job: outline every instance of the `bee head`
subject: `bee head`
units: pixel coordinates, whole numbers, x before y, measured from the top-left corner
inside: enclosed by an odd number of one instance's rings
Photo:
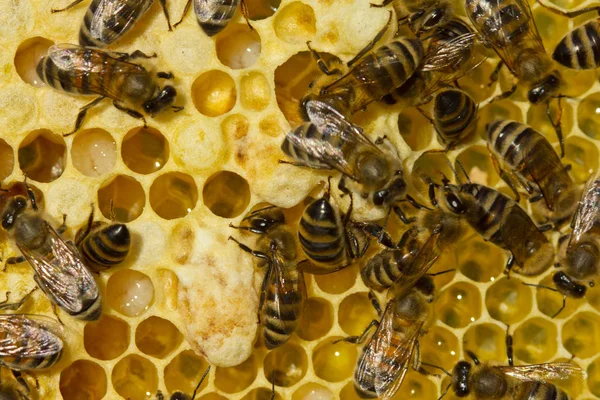
[[[2,215],[2,225],[4,229],[10,229],[14,224],[16,217],[21,213],[27,208],[28,201],[26,197],[22,196],[14,196],[11,200],[7,205]]]
[[[171,105],[174,101],[177,94],[176,89],[172,86],[168,85],[163,88],[156,96],[147,101],[143,104],[143,108],[146,113],[153,116],[161,111],[166,107]]]
[[[414,13],[410,18],[409,25],[411,30],[418,36],[433,29],[443,26],[451,19],[453,14],[451,4],[445,4],[445,5],[426,11],[421,11]]]
[[[403,178],[401,171],[398,171],[396,175],[393,178],[390,184],[383,189],[378,191],[374,192],[373,197],[373,205],[380,206],[390,204],[401,198],[405,195],[406,191],[406,183]]]
[[[547,76],[544,80],[540,82],[528,92],[528,99],[532,104],[536,104],[546,102],[551,98],[557,96],[560,88],[561,82],[561,78],[558,72],[559,71],[555,71]]]
[[[586,293],[586,287],[576,282],[562,271],[559,271],[553,275],[553,281],[556,287],[559,292],[567,295],[574,298],[583,298]]]
[[[442,208],[454,214],[460,215],[465,214],[468,210],[468,205],[465,201],[459,186],[450,183],[448,179],[445,176],[442,181],[443,183],[442,191],[443,197]]]
[[[471,368],[471,364],[466,361],[461,361],[456,364],[453,370],[452,377],[452,386],[453,390],[457,397],[465,397],[470,394],[469,379],[470,372]]]

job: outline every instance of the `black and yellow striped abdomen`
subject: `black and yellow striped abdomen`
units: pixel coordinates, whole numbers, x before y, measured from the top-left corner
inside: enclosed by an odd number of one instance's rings
[[[579,70],[594,69],[600,67],[600,25],[597,19],[586,23],[570,31],[559,43],[556,47],[552,56],[554,60],[566,67]]]
[[[300,221],[298,229],[298,237],[302,248],[309,259],[318,264],[325,266],[333,272],[349,264],[351,260],[346,247],[345,236],[345,231],[341,217],[338,211],[329,201],[328,197],[324,196],[310,204],[305,210]]]
[[[513,398],[517,400],[570,400],[571,398],[562,390],[555,385],[550,383],[539,381],[531,381],[529,382],[525,382],[519,383]]]
[[[501,247],[505,247],[500,230],[505,214],[507,208],[516,205],[514,201],[500,192],[483,185],[469,183],[461,186],[461,192],[470,197],[470,210],[466,215],[467,222],[485,239]]]
[[[194,8],[198,23],[203,31],[209,36],[214,36],[226,27],[233,17],[240,2],[240,0],[194,0]]]
[[[95,227],[86,237],[77,239],[77,246],[84,259],[87,266],[94,271],[98,272],[119,264],[124,261],[128,254],[130,249],[130,234],[126,225],[122,224],[101,224],[95,223]]]
[[[331,169],[330,165],[304,151],[302,141],[309,139],[316,143],[321,142],[325,142],[336,148],[341,148],[343,143],[339,135],[322,134],[313,123],[307,122],[298,126],[291,132],[287,134],[282,144],[281,149],[287,156],[296,161],[312,168]]]
[[[440,142],[446,145],[456,143],[464,139],[472,133],[476,127],[477,115],[477,106],[472,98],[467,94],[461,90],[450,88],[452,89],[445,89],[437,93],[434,102],[433,115],[434,125],[437,132]]]

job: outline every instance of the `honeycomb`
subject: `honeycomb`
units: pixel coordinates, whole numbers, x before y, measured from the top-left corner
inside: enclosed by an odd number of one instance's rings
[[[85,323],[61,314],[66,348],[61,360],[49,370],[36,373],[40,389],[31,388],[33,399],[149,399],[157,392],[192,391],[208,365],[214,365],[196,399],[269,399],[274,381],[277,399],[357,399],[351,379],[361,347],[333,340],[360,333],[376,315],[356,265],[327,276],[306,276],[309,298],[298,329],[289,342],[270,353],[256,338],[260,275],[254,268],[252,258],[226,239],[231,234],[250,244],[253,238],[227,228],[259,202],[273,203],[298,216],[305,198],[327,178],[327,174],[278,163],[283,135],[298,122],[297,101],[319,73],[306,48],[307,40],[328,59],[338,57],[347,62],[387,23],[388,10],[369,7],[369,0],[246,0],[253,30],[249,29],[239,12],[225,30],[212,39],[203,34],[191,15],[169,33],[158,2],[112,50],[157,52],[156,69],[173,71],[183,112],[165,112],[143,128],[138,121],[104,103],[90,111],[81,132],[65,138],[86,99],[45,88],[35,74],[35,64],[52,43],[76,42],[88,1],[65,13],[51,14],[50,9],[67,5],[64,0],[10,0],[0,2],[0,63],[3,72],[0,82],[0,178],[5,184],[25,179],[43,195],[43,208],[49,220],[57,224],[66,213],[70,237],[85,223],[93,203],[97,218],[110,219],[112,202],[116,220],[128,223],[134,246],[125,264],[98,275],[105,311],[99,322]],[[587,371],[586,381],[565,380],[556,383],[576,399],[600,398],[600,288],[590,289],[585,300],[569,299],[565,310],[555,319],[550,318],[563,302],[560,294],[525,286],[521,282],[550,284],[550,271],[538,278],[503,275],[506,253],[473,235],[441,255],[432,272],[455,268],[454,272],[437,276],[434,318],[420,344],[422,361],[449,369],[470,349],[483,361],[506,363],[505,334],[508,325],[513,336],[516,364],[570,360]],[[355,118],[373,137],[386,134],[398,148],[417,198],[426,203],[423,175],[451,174],[446,160],[460,160],[474,181],[508,191],[491,165],[483,137],[485,124],[500,117],[528,123],[559,147],[543,108],[527,104],[522,90],[507,100],[480,105],[477,135],[466,145],[444,154],[424,153],[428,149],[441,148],[431,125],[415,110],[374,104]],[[571,177],[580,184],[599,166],[600,130],[600,88],[597,71],[562,71],[569,78],[565,94],[578,98],[563,101],[563,130],[566,137],[565,164],[572,164]],[[511,86],[513,78],[504,70],[497,85],[486,86],[497,59],[491,57],[459,83],[479,104]],[[531,2],[532,10],[548,50],[570,29],[594,17],[591,13],[568,21]],[[396,399],[437,399],[448,380],[410,371]],[[0,281],[0,291],[10,291],[13,300],[35,287],[28,264],[11,265]],[[20,311],[53,316],[49,301],[37,290]],[[382,215],[357,202],[354,218],[379,219]],[[3,259],[20,253],[2,232]],[[185,0],[172,0],[168,5],[172,19],[183,11]],[[586,5],[579,0],[554,0],[558,6],[572,8]],[[407,229],[392,221],[392,232]],[[460,3],[456,1],[457,15],[465,16]],[[336,198],[345,210],[347,199]]]

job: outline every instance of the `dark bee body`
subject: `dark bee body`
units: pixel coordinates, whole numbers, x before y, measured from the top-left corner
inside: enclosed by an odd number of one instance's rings
[[[433,113],[433,122],[440,142],[450,147],[464,140],[472,134],[476,127],[478,107],[470,96],[461,90],[449,88],[450,89],[444,89],[437,93],[434,100]]]
[[[176,92],[175,88],[168,85],[161,89],[156,79],[143,66],[129,62],[123,60],[122,54],[106,52],[96,49],[70,45],[55,45],[50,48],[47,55],[40,60],[36,69],[38,75],[46,84],[58,90],[76,94],[89,95],[98,95],[99,97],[81,109],[76,122],[75,131],[81,126],[88,108],[96,104],[105,97],[113,100],[115,107],[134,117],[143,119],[142,113],[136,111],[141,109],[147,114],[153,115],[161,111],[175,100]]]
[[[578,70],[593,69],[600,67],[600,25],[598,20],[592,20],[570,31],[559,43],[556,47],[552,56],[554,60],[566,67]]]
[[[413,33],[418,36],[433,29],[446,25],[451,19],[453,15],[453,9],[450,1],[446,0],[384,0],[380,7],[382,7],[392,3],[397,15],[402,19],[407,18],[409,26]]]
[[[551,212],[550,218],[555,221],[563,221],[570,218],[577,206],[577,190],[555,151],[545,137],[530,127],[515,121],[499,120],[488,125],[487,135],[488,147],[493,155],[509,168],[519,183],[526,189],[529,194],[541,194],[548,208]]]
[[[116,223],[108,224],[104,222],[96,221],[87,230],[78,232],[75,241],[77,248],[84,259],[88,268],[96,272],[105,270],[121,263],[124,261],[129,252],[131,243],[129,230],[125,224],[120,224]]]
[[[240,3],[240,0],[194,0],[194,9],[198,23],[203,31],[209,36],[214,36],[226,27],[233,17]]]
[[[92,0],[87,10],[79,32],[79,44],[83,46],[97,47],[100,48],[106,46],[115,42],[128,32],[135,24],[150,8],[154,0]],[[170,31],[171,26],[165,0],[160,0]],[[84,0],[76,0],[64,9],[53,9],[52,13],[68,10]]]
[[[242,250],[249,252],[259,259],[256,267],[267,269],[262,285],[259,308],[259,320],[262,327],[262,334],[265,345],[269,349],[273,349],[287,342],[296,329],[303,309],[306,296],[306,289],[303,274],[297,267],[297,243],[291,229],[285,225],[285,217],[279,208],[272,207],[256,210],[245,217],[239,229],[250,231],[261,235],[256,244],[258,250],[254,251],[242,244],[236,241]]]
[[[76,318],[88,321],[94,321],[100,317],[102,310],[102,303],[98,287],[94,279],[83,263],[78,252],[75,247],[64,242],[59,235],[40,215],[31,192],[32,210],[28,210],[26,197],[20,196],[14,196],[7,204],[2,213],[2,225],[24,256],[24,260],[28,261],[35,271],[34,280],[51,301],[70,315]]]

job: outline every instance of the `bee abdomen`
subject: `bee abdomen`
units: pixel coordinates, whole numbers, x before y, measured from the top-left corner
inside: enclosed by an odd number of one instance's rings
[[[449,89],[441,92],[435,97],[434,108],[434,125],[443,143],[454,142],[464,138],[471,131],[469,128],[474,126],[476,120],[477,106],[471,97],[461,90]]]
[[[570,397],[565,392],[558,388],[553,384],[537,381],[532,381],[530,382],[523,382],[520,393],[514,398],[517,400],[570,400]]]
[[[105,0],[93,0],[87,10],[80,28],[79,37],[79,44],[83,46],[98,47],[102,47],[111,43],[103,39],[102,36],[97,34],[103,32],[95,32],[96,36],[91,32],[91,28],[95,14],[98,12],[98,6]]]
[[[281,345],[287,341],[297,328],[298,322],[297,316],[301,313],[300,309],[301,305],[299,296],[297,296],[297,301],[291,304],[282,302],[277,303],[270,301],[266,304],[261,317],[263,328],[263,337],[267,348],[272,349]]]
[[[102,304],[101,297],[98,295],[95,299],[91,299],[83,306],[81,310],[75,313],[69,313],[74,317],[81,320],[88,321],[95,321],[99,319],[102,313]]]
[[[209,36],[214,36],[226,27],[234,15],[239,3],[239,0],[213,0],[211,1],[205,0],[203,1],[195,1],[195,10],[198,23],[203,31]]]
[[[299,241],[304,251],[309,258],[315,261],[326,263],[347,262],[345,248],[344,233],[341,220],[339,216],[326,198],[322,198],[315,201],[307,207],[300,221],[298,232]]]
[[[554,60],[566,67],[579,70],[594,69],[600,67],[600,25],[596,20],[590,21],[568,33],[559,43],[556,47],[552,56]]]
[[[118,264],[124,261],[129,252],[130,246],[130,234],[125,224],[113,224],[93,232],[78,245],[80,251],[86,260],[89,267],[94,270],[102,270]]]
[[[466,184],[464,186],[466,191],[475,197],[478,206],[478,210],[469,221],[470,225],[486,239],[499,246],[503,246],[500,229],[506,208],[511,200],[501,193],[478,184]]]
[[[302,150],[301,146],[296,144],[295,141],[303,141],[308,139],[312,139],[316,142],[329,140],[330,144],[334,146],[341,146],[341,144],[334,141],[330,138],[325,137],[320,133],[315,125],[309,122],[299,125],[299,126],[287,134],[281,146],[282,151],[290,158],[300,163],[313,168],[322,168],[329,169],[332,167]]]
[[[365,266],[361,271],[361,275],[366,285],[375,290],[383,290],[390,287],[402,274],[402,272],[406,266],[397,260],[395,256],[396,251],[390,252],[379,253],[369,260]]]

